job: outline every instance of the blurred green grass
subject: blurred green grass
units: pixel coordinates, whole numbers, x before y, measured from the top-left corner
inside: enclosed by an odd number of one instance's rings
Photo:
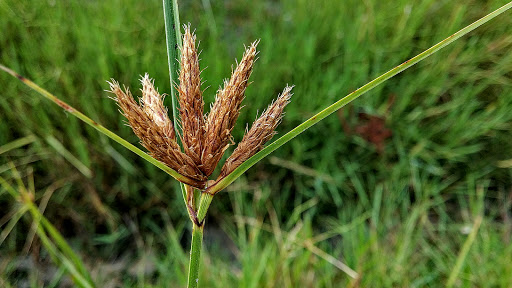
[[[400,287],[443,286],[453,270],[458,254],[479,215],[484,218],[455,284],[459,287],[508,287],[512,285],[511,242],[511,176],[512,140],[510,133],[512,101],[512,19],[509,11],[421,63],[382,85],[334,116],[327,118],[273,154],[274,161],[263,161],[216,198],[212,206],[205,235],[206,253],[201,277],[206,287],[336,287],[340,285]],[[245,44],[261,38],[259,56],[234,138],[240,140],[244,127],[288,84],[295,84],[293,100],[278,131],[283,134],[329,104],[506,2],[502,1],[354,1],[237,1],[211,2],[211,10],[201,2],[180,2],[181,22],[193,24],[200,41],[203,74],[206,102],[210,103],[223,79],[229,76],[234,59],[240,59]],[[53,192],[45,213],[89,263],[122,264],[111,276],[102,275],[99,266],[91,265],[98,275],[98,287],[114,281],[127,287],[165,286],[166,281],[184,286],[189,238],[186,213],[177,184],[168,176],[36,95],[6,74],[0,74],[0,146],[34,134],[37,140],[23,147],[0,154],[0,172],[7,174],[10,160],[34,176],[38,202],[55,183],[69,182]],[[138,76],[148,71],[161,92],[169,92],[163,21],[160,1],[9,1],[0,1],[0,62],[24,75],[131,142],[138,142],[107,93],[106,79],[115,78],[135,91],[139,89]],[[21,256],[30,222],[25,218],[1,245],[1,281],[15,286],[23,281],[46,281],[41,272],[23,272],[15,260]],[[311,242],[362,275],[357,282],[311,251]],[[375,116],[392,134],[379,148],[368,138],[381,132],[360,133],[365,125],[374,128],[366,115]],[[48,140],[52,137],[94,173],[92,180],[82,175]],[[154,267],[147,273],[130,271],[131,262],[148,256]],[[16,206],[4,193],[0,195],[3,226]],[[39,263],[47,261],[43,251]],[[35,245],[30,253],[39,255]]]

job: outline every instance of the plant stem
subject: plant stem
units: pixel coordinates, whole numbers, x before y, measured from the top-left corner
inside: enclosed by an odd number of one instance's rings
[[[179,14],[177,0],[163,0],[163,7],[165,24],[166,40],[170,79],[171,89],[172,110],[175,130],[178,127],[177,122],[178,112],[176,102],[177,104],[177,99],[174,87],[174,84],[177,83],[177,79],[179,64],[178,60],[179,54],[179,50],[182,46],[181,40]],[[203,229],[204,225],[198,226],[192,218],[191,211],[189,211],[193,226],[189,268],[188,281],[188,287],[198,287],[200,259],[203,235]],[[194,188],[190,187],[183,183],[180,184],[185,204],[188,209],[189,201],[189,197],[194,197]],[[175,132],[178,134],[179,130]]]
[[[179,52],[182,45],[181,41],[180,28],[179,12],[177,0],[163,0],[163,8],[165,28],[166,42],[167,51],[170,82],[170,87],[171,107],[176,135],[179,135],[177,118],[178,114],[177,105],[177,99],[174,87],[174,84],[177,83],[178,75],[179,61],[178,63]],[[186,206],[187,204],[187,196],[186,194],[187,188],[183,181],[180,185],[181,192]],[[177,137],[178,144],[181,137]]]
[[[181,47],[180,22],[177,0],[163,0],[163,5],[165,28],[167,51],[171,90],[170,94],[172,102],[172,111],[175,129],[177,129],[177,117],[178,115],[176,103],[176,95],[174,87],[177,78],[179,65],[178,61],[179,51],[179,47]]]
[[[194,223],[193,224],[192,238],[191,247],[190,258],[188,280],[188,288],[197,288],[199,280],[199,271],[201,250],[202,246],[203,232],[204,225],[199,226]]]

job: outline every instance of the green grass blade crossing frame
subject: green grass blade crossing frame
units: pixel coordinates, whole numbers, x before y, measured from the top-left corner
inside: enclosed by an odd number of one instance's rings
[[[44,97],[56,104],[69,113],[96,129],[100,132],[139,156],[155,166],[166,172],[178,181],[194,185],[195,181],[178,173],[178,172],[170,168],[164,164],[158,161],[143,151],[95,121],[85,115],[70,105],[61,100],[46,90],[42,88],[33,82],[10,69],[0,64],[0,69],[15,77],[30,88],[34,90]]]
[[[377,78],[339,100],[318,113],[267,146],[242,164],[229,175],[210,188],[212,192],[220,191],[226,187],[239,177],[252,166],[277,149],[295,137],[338,110],[372,89],[380,85],[390,78],[418,63],[453,42],[506,11],[512,7],[512,2],[501,7],[453,34],[447,38],[421,53],[390,70]]]

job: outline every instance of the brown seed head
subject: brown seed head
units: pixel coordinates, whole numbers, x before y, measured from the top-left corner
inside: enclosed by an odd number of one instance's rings
[[[276,134],[275,130],[282,118],[284,107],[288,104],[291,97],[292,96],[291,91],[293,87],[287,86],[282,93],[262,114],[253,124],[251,128],[244,136],[242,140],[232,154],[226,161],[223,166],[220,174],[218,180],[224,178],[244,162],[263,148],[264,144],[272,138]]]
[[[202,97],[199,61],[196,46],[196,36],[190,30],[190,25],[184,27],[183,44],[180,61],[181,67],[177,89],[179,93],[179,109],[182,132],[183,153],[177,141],[173,123],[169,118],[167,111],[163,104],[163,96],[155,89],[153,80],[146,74],[141,79],[142,87],[142,98],[140,104],[135,101],[128,89],[122,90],[118,82],[112,79],[110,83],[110,92],[116,95],[115,99],[134,132],[140,139],[143,146],[149,151],[150,155],[188,178],[184,182],[201,189],[206,186],[208,177],[212,174],[227,148],[233,143],[231,133],[238,118],[257,52],[256,47],[259,41],[255,41],[248,47],[229,80],[224,81],[224,86],[218,90],[215,100],[207,117],[203,116],[204,102]],[[253,124],[221,169],[221,173],[215,182],[221,180],[263,148],[264,144],[272,138],[283,114],[284,107],[289,103],[292,87],[287,86],[282,93],[263,113]],[[195,205],[190,188],[187,192],[187,203],[191,208]]]
[[[245,91],[248,85],[248,80],[251,74],[256,54],[256,47],[259,41],[255,41],[251,45],[245,52],[242,59],[233,72],[230,80],[224,82],[224,88],[218,91],[216,97],[215,101],[207,118],[206,127],[206,133],[201,156],[203,166],[201,168],[204,174],[208,176],[212,174],[215,168],[225,151],[229,146],[231,142],[231,132],[238,117]]]
[[[191,157],[197,166],[201,167],[201,153],[203,141],[203,136],[205,132],[203,111],[204,103],[202,96],[199,64],[197,51],[195,45],[196,35],[190,32],[190,26],[185,26],[185,32],[183,38],[183,47],[181,51],[181,68],[179,76],[180,83],[178,88],[179,94],[179,109],[182,129],[183,133],[182,140],[184,152]]]
[[[154,120],[158,115],[149,116],[140,105],[139,106],[133,98],[129,90],[125,88],[125,92],[121,89],[118,82],[112,79],[110,83],[110,92],[116,95],[116,100],[124,115],[127,119],[131,128],[141,141],[141,144],[149,151],[151,156],[177,171],[181,174],[202,183],[207,179],[195,165],[191,158],[181,152],[175,137],[168,137],[164,131],[163,127],[159,126]],[[147,101],[145,107],[150,107]]]

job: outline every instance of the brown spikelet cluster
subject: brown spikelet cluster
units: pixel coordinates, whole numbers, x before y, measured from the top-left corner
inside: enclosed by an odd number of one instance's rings
[[[256,47],[259,41],[255,41],[251,45],[245,52],[242,59],[233,72],[230,80],[224,82],[224,87],[218,91],[215,101],[207,118],[206,127],[206,131],[205,148],[202,153],[201,157],[203,165],[202,171],[209,176],[214,170],[225,151],[229,146],[232,141],[231,136],[231,132],[237,120],[246,89],[248,85],[248,80],[251,74],[256,55]]]
[[[231,156],[227,159],[222,168],[219,178],[223,178],[229,174],[244,162],[263,148],[264,144],[272,138],[276,134],[275,130],[282,118],[284,107],[288,104],[291,97],[292,96],[291,91],[293,87],[287,86],[282,93],[262,114],[253,124],[249,131],[246,132],[242,140],[233,152]]]
[[[163,98],[154,87],[153,80],[146,74],[141,78],[142,88],[142,97],[139,105],[134,99],[128,89],[122,90],[115,80],[110,81],[110,92],[116,95],[115,99],[134,132],[141,140],[141,144],[149,151],[152,156],[191,180],[186,183],[198,188],[205,188],[208,178],[214,171],[227,148],[233,143],[231,133],[240,112],[242,102],[257,54],[256,48],[258,41],[253,42],[246,50],[241,60],[233,71],[230,79],[225,81],[223,87],[218,91],[208,116],[203,115],[204,103],[202,95],[199,62],[196,46],[196,37],[190,30],[190,26],[185,26],[180,60],[181,68],[177,85],[181,132],[180,138],[183,148],[178,144],[175,128],[163,104]],[[231,156],[226,160],[216,181],[223,179],[245,161],[262,149],[265,143],[273,137],[275,130],[282,118],[284,107],[289,103],[292,87],[287,86],[279,97],[267,108],[246,133]]]
[[[145,93],[142,99],[150,98],[145,101],[141,101],[142,105],[137,104],[133,97],[128,89],[122,90],[118,82],[112,79],[110,83],[110,92],[116,95],[116,100],[124,115],[128,120],[130,126],[139,139],[141,139],[141,143],[150,153],[154,158],[164,163],[181,174],[199,182],[203,182],[206,180],[204,176],[189,156],[181,152],[174,133],[174,128],[172,123],[167,116],[167,112],[165,112],[166,117],[160,117],[157,113],[158,109],[153,109],[149,102],[154,100],[158,103],[162,98],[157,92],[149,96]],[[146,81],[146,84],[150,85],[151,89],[144,89],[141,91],[156,91],[153,86],[151,81]],[[159,112],[165,111],[161,105],[162,110]],[[155,97],[160,98],[156,100]]]

